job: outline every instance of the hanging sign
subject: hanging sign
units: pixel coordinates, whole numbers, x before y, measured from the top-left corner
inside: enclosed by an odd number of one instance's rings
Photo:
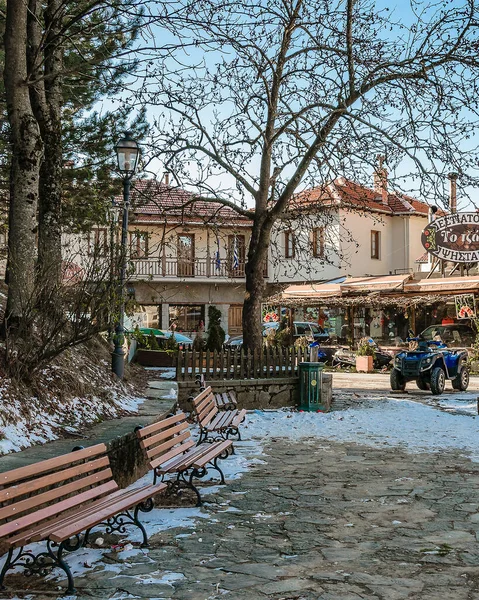
[[[430,253],[440,259],[451,262],[460,263],[479,262],[479,212],[468,212],[466,213],[456,213],[439,218],[429,223],[422,233],[421,241],[424,248]]]
[[[476,318],[476,313],[475,298],[473,294],[464,294],[455,296],[456,315],[458,319]]]

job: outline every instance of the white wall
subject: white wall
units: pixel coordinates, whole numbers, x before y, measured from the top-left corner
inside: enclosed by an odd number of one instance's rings
[[[268,273],[270,282],[289,283],[332,279],[340,275],[340,257],[338,251],[340,241],[340,229],[337,211],[326,214],[309,215],[303,219],[296,219],[292,221],[278,223],[274,228],[271,235],[271,243],[269,251],[269,262]],[[312,230],[316,227],[324,227],[325,260],[313,256],[312,247]],[[285,238],[284,231],[291,230],[295,237],[295,256],[291,258],[285,258]]]

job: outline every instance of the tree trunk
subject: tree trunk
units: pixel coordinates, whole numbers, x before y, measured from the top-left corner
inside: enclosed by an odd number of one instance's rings
[[[8,117],[11,129],[11,148],[12,152],[11,165],[9,251],[8,260],[9,288],[5,319],[7,324],[18,324],[24,315],[28,305],[32,303],[34,292],[34,274],[36,254],[36,215],[38,199],[38,185],[40,164],[42,156],[42,145],[37,123],[31,109],[27,79],[27,4],[16,0],[8,0],[4,40],[5,52],[4,77]]]
[[[53,301],[62,279],[61,216],[63,155],[62,150],[62,129],[61,125],[63,100],[62,87],[63,56],[60,41],[60,34],[62,14],[62,2],[58,0],[49,0],[44,14],[45,28],[47,32],[44,50],[44,89],[36,89],[32,96],[32,100],[45,148],[43,161],[40,172],[38,242],[38,275],[42,293],[49,304]],[[31,26],[36,27],[38,19]]]
[[[264,275],[264,265],[268,255],[268,249],[270,241],[271,228],[271,224],[263,218],[257,218],[253,224],[252,233],[248,251],[248,259],[245,268],[246,281],[245,284],[245,298],[243,308],[243,343],[246,349],[255,350],[261,349],[263,341],[261,320],[261,308],[265,286]]]

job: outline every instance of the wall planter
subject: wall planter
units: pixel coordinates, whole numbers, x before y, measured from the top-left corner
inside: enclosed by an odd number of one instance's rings
[[[138,349],[136,353],[135,361],[142,366],[163,367],[176,367],[176,352],[168,352],[156,350],[142,349]]]
[[[373,356],[356,356],[356,370],[359,372],[372,372],[373,370]]]

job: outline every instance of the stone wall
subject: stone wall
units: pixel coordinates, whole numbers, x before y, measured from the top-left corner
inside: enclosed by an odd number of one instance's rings
[[[211,385],[215,392],[219,393],[234,390],[238,401],[238,408],[254,409],[277,408],[288,406],[294,406],[298,403],[299,395],[299,380],[297,376],[292,378],[231,380],[220,380],[206,381],[207,385]],[[197,394],[199,390],[198,385],[193,382],[183,382],[179,381],[178,402],[181,409],[191,411],[191,405],[188,401],[188,397]]]

